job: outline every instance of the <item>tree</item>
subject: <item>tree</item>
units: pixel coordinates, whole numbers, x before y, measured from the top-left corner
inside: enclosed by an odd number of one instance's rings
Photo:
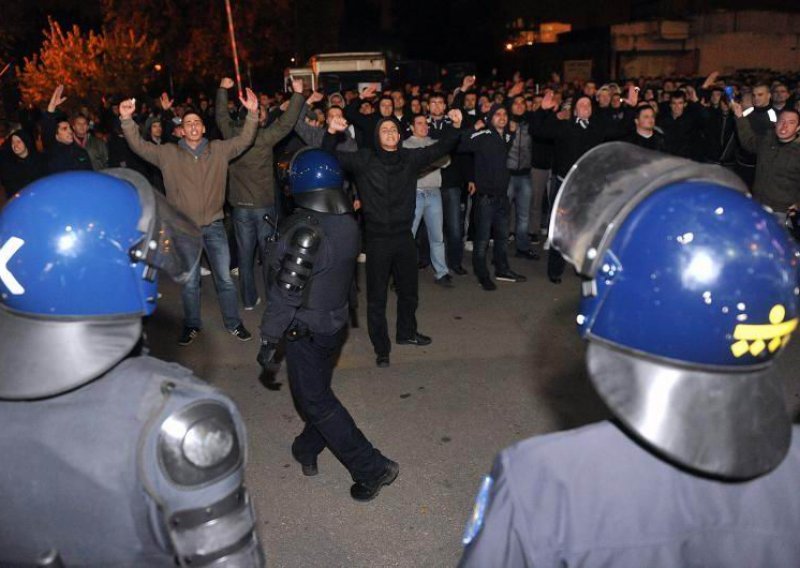
[[[158,43],[132,31],[119,28],[84,34],[77,25],[65,33],[56,21],[49,19],[49,30],[44,31],[45,38],[39,52],[32,57],[24,59],[24,65],[17,70],[23,102],[35,104],[48,99],[55,85],[63,84],[69,96],[68,104],[76,105],[83,100],[96,108],[105,94],[136,94],[152,79],[151,71],[158,52]]]

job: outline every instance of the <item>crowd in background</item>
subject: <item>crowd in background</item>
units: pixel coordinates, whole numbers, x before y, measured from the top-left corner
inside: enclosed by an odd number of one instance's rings
[[[215,247],[226,239],[231,253],[210,264],[219,273],[226,258],[239,278],[239,302],[246,311],[261,303],[255,279],[264,251],[260,245],[274,228],[264,217],[279,218],[292,206],[283,191],[282,171],[293,154],[305,146],[322,147],[326,131],[336,135],[337,151],[381,150],[376,127],[388,118],[396,124],[405,149],[437,144],[455,127],[461,140],[452,152],[419,175],[414,221],[407,229],[417,236],[420,269],[432,268],[435,283],[449,289],[468,272],[463,253],[472,251],[472,270],[483,290],[497,289],[487,267],[489,247],[497,281],[524,282],[525,276],[512,270],[505,249],[511,244],[515,258],[537,261],[547,228],[549,209],[568,170],[587,151],[603,142],[620,140],[695,161],[720,164],[737,172],[757,199],[779,214],[792,214],[800,200],[800,76],[735,74],[725,78],[716,73],[704,78],[649,78],[603,83],[594,80],[565,82],[555,73],[546,82],[515,76],[503,82],[467,76],[457,90],[445,90],[442,85],[402,85],[327,93],[257,93],[256,134],[247,140],[248,149],[227,155],[223,176],[213,182],[221,187],[195,191],[194,197],[176,187],[178,176],[162,163],[150,146],[175,145],[200,159],[208,144],[242,136],[248,121],[247,100],[228,96],[234,82],[224,78],[215,93],[138,101],[131,117],[120,117],[121,97],[108,97],[101,109],[78,105],[69,115],[61,110],[67,98],[62,87],[57,85],[46,108],[21,111],[15,122],[0,123],[0,181],[7,199],[37,178],[56,172],[124,167],[136,170],[181,208],[192,208],[186,200],[197,199],[207,210],[204,217],[193,216],[199,224],[221,223],[225,227]],[[565,263],[555,251],[549,251],[546,273],[553,283],[560,283]],[[358,211],[363,206],[357,185],[350,180],[348,190]],[[190,123],[199,123],[198,145],[186,139]],[[459,108],[464,119],[456,128],[447,112]],[[219,276],[217,288],[234,286],[229,276]],[[229,331],[242,325],[237,315],[230,315]],[[234,313],[229,298],[223,312]],[[197,321],[185,325],[200,330]],[[192,342],[183,331],[182,343]],[[249,339],[246,330],[237,337]]]

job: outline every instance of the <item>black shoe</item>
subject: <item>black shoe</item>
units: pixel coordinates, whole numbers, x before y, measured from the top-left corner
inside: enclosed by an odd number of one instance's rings
[[[184,327],[177,343],[182,346],[186,346],[192,343],[195,338],[200,331],[200,329],[195,327]]]
[[[551,283],[556,284],[560,284],[562,283],[562,279],[563,278],[559,277],[548,276],[549,279]]]
[[[449,274],[446,274],[440,278],[434,280],[435,284],[445,288],[453,288],[454,286],[452,278]]]
[[[294,448],[292,448],[292,455],[295,460],[301,465],[301,469],[304,476],[316,476],[318,473],[317,459],[315,456],[310,463],[305,463],[298,458],[294,451]]]
[[[251,340],[252,336],[250,332],[245,328],[243,324],[240,323],[237,327],[232,330],[229,330],[229,333],[241,341],[245,342]]]
[[[468,273],[461,265],[451,268],[451,271],[455,274],[459,276],[464,276],[468,275]]]
[[[479,278],[479,282],[484,291],[493,291],[497,289],[496,284],[488,277],[483,278]]]
[[[376,363],[377,367],[382,368],[386,368],[390,366],[390,360],[389,355],[378,355],[376,358]]]
[[[418,261],[418,268],[419,270],[423,270],[429,267],[430,265],[430,263],[428,263],[420,261],[419,263]]]
[[[540,235],[537,235],[529,234],[531,244],[534,245],[539,245],[541,244],[541,240],[539,236]]]
[[[390,485],[397,477],[399,473],[399,464],[391,460],[387,460],[388,462],[382,475],[372,481],[362,481],[354,483],[351,487],[350,493],[353,499],[364,502],[374,499],[379,493],[382,487]]]
[[[515,272],[509,269],[503,271],[499,271],[495,273],[495,278],[500,281],[515,282],[523,282],[528,281],[526,277]]]
[[[540,256],[535,252],[531,250],[523,251],[517,250],[514,257],[520,258],[524,258],[528,260],[539,260]]]
[[[420,333],[415,333],[414,337],[407,339],[403,339],[397,338],[396,343],[400,345],[408,345],[425,346],[433,343],[431,338]]]

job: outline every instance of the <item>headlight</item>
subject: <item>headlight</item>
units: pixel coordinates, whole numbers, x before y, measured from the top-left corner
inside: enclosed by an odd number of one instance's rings
[[[182,451],[187,460],[198,467],[205,468],[211,467],[219,463],[229,455],[234,446],[234,436],[228,426],[220,424],[212,418],[203,420],[193,425],[187,432],[182,443]]]

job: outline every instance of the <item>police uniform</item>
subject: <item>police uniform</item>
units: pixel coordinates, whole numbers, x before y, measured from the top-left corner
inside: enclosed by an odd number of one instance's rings
[[[321,150],[307,149],[296,155],[290,166],[289,179],[294,199],[299,209],[280,226],[280,240],[269,246],[270,283],[267,294],[268,303],[261,322],[262,349],[258,361],[266,367],[273,366],[276,346],[285,336],[287,368],[291,390],[306,427],[292,444],[292,453],[307,475],[315,475],[317,456],[327,447],[347,468],[356,484],[351,492],[358,499],[356,486],[369,486],[368,497],[373,498],[381,486],[390,483],[396,474],[397,465],[383,456],[359,430],[350,414],[332,392],[331,383],[334,365],[345,338],[348,318],[348,300],[360,243],[358,225],[342,187],[342,174],[335,157]]]
[[[478,513],[464,538],[467,544],[460,566],[480,568],[531,566],[547,568],[567,566],[631,568],[652,567],[755,567],[792,568],[800,558],[800,499],[796,499],[800,459],[800,427],[796,426],[788,456],[776,470],[743,486],[693,475],[671,465],[642,448],[614,424],[604,421],[579,429],[531,438],[501,452],[486,483],[490,487],[482,516]]]
[[[723,168],[659,154],[623,143],[610,143],[589,151],[570,172],[555,203],[550,240],[584,279],[577,321],[580,334],[588,341],[587,368],[594,387],[616,419],[576,430],[533,438],[502,452],[482,486],[464,540],[463,566],[707,567],[796,566],[800,557],[800,496],[794,488],[800,475],[800,428],[791,426],[781,379],[772,364],[798,326],[798,252],[785,229],[748,195],[741,179]]]
[[[0,479],[0,566],[113,566],[128,567],[183,566],[256,567],[264,564],[253,507],[243,484],[246,432],[235,404],[225,394],[195,378],[189,370],[141,354],[142,316],[152,314],[157,296],[155,273],[159,270],[183,282],[199,260],[200,244],[198,228],[168,205],[140,174],[127,170],[109,170],[109,174],[68,172],[34,182],[0,214],[0,354],[4,368],[0,381],[0,452],[4,462]]]

